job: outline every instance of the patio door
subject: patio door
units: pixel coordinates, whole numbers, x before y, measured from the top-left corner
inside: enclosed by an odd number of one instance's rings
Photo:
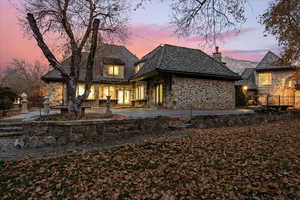
[[[130,91],[128,90],[119,90],[118,93],[118,104],[122,105],[126,104],[130,104]]]

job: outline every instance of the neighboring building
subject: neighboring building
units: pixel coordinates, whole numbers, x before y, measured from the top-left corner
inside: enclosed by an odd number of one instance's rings
[[[279,65],[280,61],[280,57],[269,51],[257,66],[256,69],[256,75],[257,79],[256,81],[258,92],[258,99],[260,103],[264,105],[268,102],[269,104],[288,105],[293,105],[297,107],[299,106],[300,98],[299,100],[300,95],[300,91],[296,87],[296,77],[297,67],[291,66]]]
[[[257,103],[257,94],[256,75],[256,69],[254,68],[245,68],[241,75],[242,80],[238,81],[235,83],[236,87],[240,87],[239,90],[239,91],[241,90],[244,94],[246,98],[246,103],[249,105],[253,105]]]
[[[221,61],[221,55],[218,51],[214,54],[214,58],[197,49],[193,49],[169,45],[161,45],[139,60],[123,46],[105,45],[98,55],[102,55],[102,58],[98,57],[95,58],[94,77],[92,91],[88,99],[88,103],[95,106],[101,106],[105,101],[106,96],[110,95],[115,105],[141,106],[162,108],[179,109],[187,109],[191,108],[204,109],[233,109],[235,106],[235,89],[234,82],[240,79],[240,76],[227,68]],[[43,80],[48,83],[47,94],[50,98],[51,104],[56,105],[66,103],[66,89],[58,72],[54,70],[43,76]],[[84,77],[81,77],[82,83],[78,85],[78,94],[82,94],[84,90]],[[83,59],[83,64],[85,64],[86,59]],[[67,60],[64,64],[67,66]]]

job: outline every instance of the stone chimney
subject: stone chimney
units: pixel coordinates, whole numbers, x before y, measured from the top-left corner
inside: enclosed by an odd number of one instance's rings
[[[215,51],[216,52],[214,52],[212,57],[221,63],[222,63],[222,55],[220,51],[219,53],[219,48],[220,47],[216,46]]]

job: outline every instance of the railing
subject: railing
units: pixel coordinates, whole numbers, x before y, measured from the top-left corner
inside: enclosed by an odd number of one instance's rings
[[[289,96],[273,95],[268,95],[266,98],[266,105],[273,106],[295,106],[295,104],[299,103],[300,105],[300,96]]]

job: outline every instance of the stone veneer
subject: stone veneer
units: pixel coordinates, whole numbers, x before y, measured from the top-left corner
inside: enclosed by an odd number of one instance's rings
[[[235,109],[235,90],[234,81],[216,80],[202,79],[190,78],[186,78],[173,76],[172,78],[171,97],[167,98],[168,100],[166,104],[168,108],[181,109],[187,109],[191,108],[198,109]]]
[[[49,98],[50,106],[54,106],[61,105],[63,101],[63,92],[64,86],[63,88],[63,83],[55,82],[51,82],[46,85],[46,96],[50,97]]]

